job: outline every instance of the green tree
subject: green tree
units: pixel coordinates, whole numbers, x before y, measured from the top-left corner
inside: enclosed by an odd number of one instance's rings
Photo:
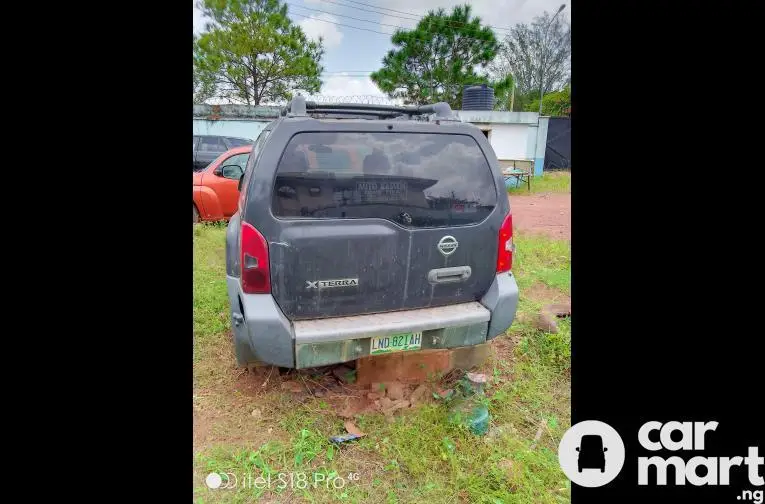
[[[562,90],[549,93],[544,95],[542,102],[542,114],[549,116],[566,116],[570,115],[571,103],[570,85],[566,85]],[[525,105],[524,110],[534,112],[538,112],[539,108],[539,93],[536,91],[536,98]]]
[[[203,0],[197,4],[209,20],[204,32],[194,39],[193,51],[194,61],[194,98],[203,100],[213,97],[222,98],[230,102],[257,105],[263,102],[276,102],[290,99],[294,91],[300,90],[310,93],[318,92],[321,86],[320,75],[322,71],[321,61],[324,51],[321,39],[317,42],[309,41],[300,27],[293,24],[287,16],[287,6],[278,0]]]
[[[511,107],[514,108],[514,103],[517,99],[517,91],[513,94],[513,87],[516,85],[511,75],[508,74],[501,80],[489,82],[493,88],[495,93],[495,100],[494,109],[502,111],[511,111]]]
[[[477,67],[486,65],[495,58],[499,44],[494,33],[489,27],[481,26],[480,18],[471,16],[471,6],[456,6],[449,15],[442,9],[431,11],[419,21],[414,30],[397,29],[391,38],[394,48],[387,53],[383,60],[383,68],[371,74],[371,79],[391,98],[399,98],[408,104],[421,104],[440,101],[445,101],[455,108],[460,108],[463,85],[489,83],[488,76],[475,73]],[[508,81],[502,80],[499,87],[508,85]]]
[[[214,80],[205,81],[201,72],[195,63],[193,73],[193,103],[205,103],[210,98],[214,96],[215,92]],[[197,42],[197,37],[195,34],[193,40],[195,45]]]

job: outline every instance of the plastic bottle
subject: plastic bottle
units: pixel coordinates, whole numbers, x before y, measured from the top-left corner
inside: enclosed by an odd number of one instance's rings
[[[455,400],[449,411],[449,421],[456,423],[460,423],[466,425],[473,434],[481,436],[487,433],[491,419],[487,406],[483,400],[484,396],[484,388],[486,381],[485,375],[468,373],[465,378],[459,382],[458,387],[460,391],[459,398]]]

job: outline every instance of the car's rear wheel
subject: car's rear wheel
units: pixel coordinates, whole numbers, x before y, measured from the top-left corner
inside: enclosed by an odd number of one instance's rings
[[[199,211],[195,205],[193,205],[193,223],[198,223],[200,219]]]

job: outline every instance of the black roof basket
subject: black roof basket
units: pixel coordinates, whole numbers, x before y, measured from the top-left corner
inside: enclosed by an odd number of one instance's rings
[[[410,118],[417,116],[433,115],[435,120],[459,120],[450,107],[448,103],[440,102],[432,104],[416,106],[401,106],[366,104],[350,103],[338,103],[326,104],[310,101],[306,101],[304,97],[297,95],[281,112],[282,116],[294,116],[322,115],[340,117],[346,117],[369,116],[381,119],[397,118],[403,116]]]

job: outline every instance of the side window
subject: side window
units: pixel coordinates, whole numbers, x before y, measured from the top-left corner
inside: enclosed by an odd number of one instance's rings
[[[239,180],[243,175],[248,158],[250,154],[248,153],[244,153],[229,157],[221,163],[222,169],[222,177],[234,180]]]
[[[193,136],[193,150],[196,150],[197,144],[199,140],[199,137],[197,136]]]
[[[257,138],[254,144],[247,163],[244,176],[242,180],[242,190],[240,194],[239,207],[240,212],[246,204],[247,194],[246,188],[247,188],[253,172],[257,163],[260,153],[267,139],[270,134],[270,130],[264,130]]]
[[[199,147],[199,151],[204,152],[224,152],[228,150],[225,145],[219,137],[209,136],[203,136]]]

